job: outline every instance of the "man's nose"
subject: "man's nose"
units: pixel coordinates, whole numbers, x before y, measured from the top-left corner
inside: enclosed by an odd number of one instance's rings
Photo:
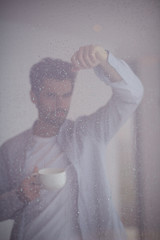
[[[62,106],[62,97],[61,96],[57,96],[56,99],[56,106],[58,107]]]

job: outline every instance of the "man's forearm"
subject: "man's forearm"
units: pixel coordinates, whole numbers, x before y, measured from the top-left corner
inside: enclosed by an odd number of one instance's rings
[[[103,69],[104,70],[104,74],[111,80],[109,81],[115,82],[122,81],[122,78],[116,70],[110,65],[108,61],[109,53],[107,50],[106,53],[107,57],[106,60],[102,61],[100,65]]]

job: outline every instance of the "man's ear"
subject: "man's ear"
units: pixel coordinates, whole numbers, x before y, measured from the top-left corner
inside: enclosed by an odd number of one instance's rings
[[[30,91],[30,97],[32,102],[36,105],[37,103],[37,97],[35,93],[34,93],[32,89]]]

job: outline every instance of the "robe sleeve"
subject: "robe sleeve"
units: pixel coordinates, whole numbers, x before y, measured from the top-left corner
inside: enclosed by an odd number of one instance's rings
[[[2,146],[0,149],[0,221],[3,221],[9,219],[14,219],[14,216],[23,208],[25,204],[19,199],[17,192],[18,189],[12,189],[11,185],[10,174],[10,169],[7,156],[7,152],[5,146]]]
[[[112,88],[112,95],[110,99],[107,104],[99,109],[94,113],[88,116],[84,116],[81,118],[77,119],[77,124],[76,126],[79,131],[76,132],[82,132],[88,135],[93,138],[99,142],[107,143],[114,135],[126,121],[137,108],[142,98],[143,94],[143,87],[139,79],[133,72],[129,66],[122,60],[117,58],[111,53],[109,53],[108,60],[109,64],[118,72],[122,79],[122,81],[112,82],[106,74],[100,65],[94,68],[95,73],[104,83]],[[97,92],[97,97],[101,93]]]

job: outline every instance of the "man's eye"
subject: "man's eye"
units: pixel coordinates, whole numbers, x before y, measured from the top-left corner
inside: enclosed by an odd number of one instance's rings
[[[72,94],[73,93],[67,93],[62,96],[65,98],[70,97]]]
[[[56,97],[56,94],[54,93],[47,93],[47,96],[52,97]]]

